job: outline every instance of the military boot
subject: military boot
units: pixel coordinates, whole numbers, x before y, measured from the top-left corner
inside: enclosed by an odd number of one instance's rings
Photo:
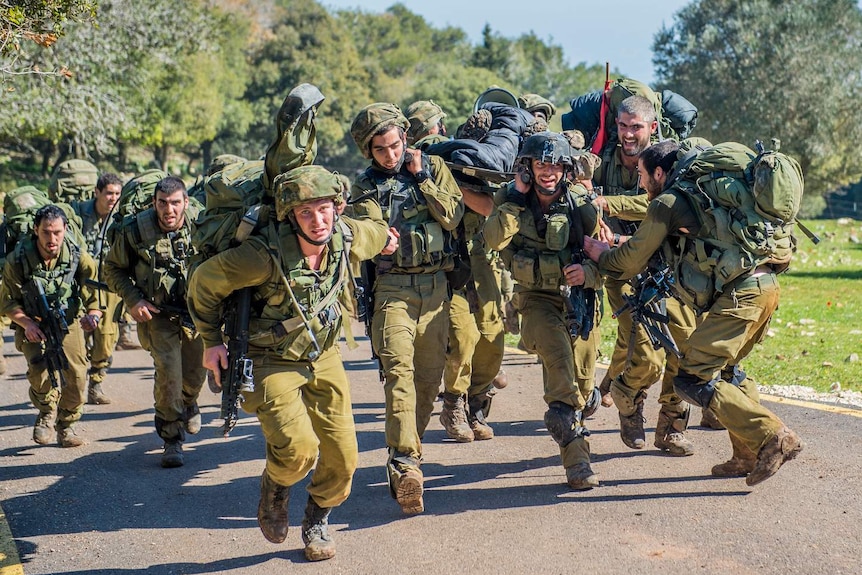
[[[58,425],[56,426],[57,436],[57,442],[61,447],[66,448],[77,447],[85,444],[84,439],[77,435],[76,431],[73,425]]]
[[[53,410],[49,412],[40,412],[36,420],[33,431],[33,440],[38,444],[43,445],[47,445],[51,443],[54,437],[53,429],[52,428],[56,414]]]
[[[692,455],[694,452],[693,443],[686,437],[685,432],[687,426],[689,414],[689,409],[683,414],[671,414],[662,410],[659,414],[658,421],[656,425],[654,446],[674,456],[685,456]]]
[[[130,322],[124,321],[120,321],[119,326],[119,337],[115,349],[118,350],[132,350],[141,349],[141,346],[132,339],[132,326]]]
[[[633,449],[642,449],[645,444],[645,439],[643,409],[643,399],[635,403],[635,412],[627,417],[619,412],[620,424],[620,432],[621,438],[625,445]]]
[[[424,479],[420,470],[413,468],[407,468],[398,472],[393,485],[396,499],[405,514],[418,514],[424,512],[424,502],[423,497],[424,483]]]
[[[473,432],[475,440],[491,440],[494,436],[493,428],[486,422],[486,416],[489,412],[492,399],[496,392],[495,389],[490,389],[484,393],[479,394],[469,397],[468,404],[468,418],[470,427]]]
[[[730,434],[730,439],[733,451],[731,459],[723,463],[712,466],[711,474],[716,477],[745,477],[754,469],[756,458],[756,454],[747,447],[737,436]]]
[[[288,517],[288,507],[290,492],[290,487],[280,485],[271,480],[264,469],[261,479],[260,488],[260,498],[257,515],[259,526],[266,539],[274,543],[282,543],[286,538],[289,526]]]
[[[449,437],[460,443],[470,442],[474,440],[474,433],[468,421],[465,406],[465,402],[463,396],[453,394],[444,391],[443,398],[443,406],[440,415],[440,421],[447,433]]]
[[[202,423],[200,411],[196,401],[191,404],[184,407],[183,422],[187,432],[192,435],[196,434],[200,431]]]
[[[753,486],[760,483],[774,475],[783,464],[797,456],[803,448],[803,444],[797,434],[788,428],[784,427],[761,447],[757,455],[754,467],[746,479],[746,485]]]
[[[309,496],[302,525],[302,539],[305,546],[305,555],[307,560],[312,561],[326,560],[335,556],[336,552],[335,544],[328,532],[328,517],[332,508],[322,508]]]
[[[598,486],[599,484],[598,478],[592,470],[588,462],[583,462],[566,469],[567,484],[571,489],[580,491],[584,490],[588,490]]]
[[[724,425],[720,422],[715,414],[711,409],[707,408],[702,408],[702,416],[700,424],[703,428],[704,427],[716,430],[722,430],[726,429]]]
[[[89,386],[87,403],[93,405],[101,405],[110,404],[112,400],[103,392],[100,383],[95,383],[91,381]]]
[[[163,453],[161,459],[161,466],[164,468],[176,468],[184,465],[184,459],[182,445],[182,441],[178,439],[166,440],[164,444]]]

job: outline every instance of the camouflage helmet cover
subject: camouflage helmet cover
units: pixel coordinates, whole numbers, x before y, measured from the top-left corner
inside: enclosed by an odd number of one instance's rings
[[[544,112],[546,120],[550,120],[556,113],[556,108],[552,102],[537,94],[530,93],[521,95],[518,99],[518,103],[519,107],[531,113],[538,111]]]
[[[446,116],[441,107],[431,100],[423,100],[412,103],[405,111],[405,114],[410,124],[407,134],[408,143],[412,143],[425,135],[441,120]]]
[[[332,199],[336,204],[340,204],[343,200],[342,194],[343,186],[342,180],[335,174],[318,165],[308,165],[295,168],[276,177],[273,183],[275,194],[277,219],[285,220],[292,209],[304,203],[324,199]]]
[[[571,167],[573,164],[571,147],[567,139],[560,134],[546,131],[535,134],[526,139],[518,155],[518,160],[529,159],[534,159],[539,160],[545,163],[556,164],[562,164]]]
[[[390,126],[399,126],[406,132],[410,127],[410,123],[397,105],[389,103],[373,103],[363,108],[353,121],[350,128],[351,136],[362,154],[367,159],[371,159],[370,144],[375,134]]]

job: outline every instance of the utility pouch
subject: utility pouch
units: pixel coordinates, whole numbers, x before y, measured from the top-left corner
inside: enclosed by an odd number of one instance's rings
[[[533,255],[525,252],[518,252],[513,256],[511,269],[513,278],[520,284],[524,286],[532,286],[536,285],[536,260]]]
[[[395,254],[395,262],[397,266],[404,268],[410,268],[419,267],[422,263],[426,248],[424,238],[425,234],[423,228],[410,225],[402,227],[398,250]]]
[[[570,226],[567,214],[555,214],[550,216],[548,222],[545,236],[546,244],[548,250],[556,252],[564,249],[568,243]]]
[[[436,264],[442,260],[445,244],[445,235],[442,227],[437,221],[424,223],[420,228],[424,231],[425,249],[426,249],[424,263],[431,264]]]
[[[562,277],[562,272],[559,257],[555,254],[540,254],[539,259],[539,270],[541,278],[540,284],[542,288],[551,289],[557,288],[561,285]]]

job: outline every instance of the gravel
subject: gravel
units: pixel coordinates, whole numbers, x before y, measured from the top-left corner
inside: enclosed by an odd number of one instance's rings
[[[839,385],[835,384],[832,391],[828,392],[818,392],[812,388],[807,386],[793,385],[758,385],[760,393],[781,397],[809,401],[837,404],[862,409],[862,392],[854,391],[842,391]]]

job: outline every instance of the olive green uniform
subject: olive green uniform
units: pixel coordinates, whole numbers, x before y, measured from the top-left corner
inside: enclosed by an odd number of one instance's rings
[[[276,225],[269,224],[265,235],[254,235],[238,246],[208,259],[197,268],[190,279],[188,296],[189,308],[207,348],[222,345],[220,314],[222,303],[233,291],[246,287],[254,287],[248,356],[253,360],[255,391],[244,393],[243,409],[258,416],[266,443],[266,473],[276,484],[289,487],[302,480],[317,463],[308,491],[317,505],[327,508],[339,505],[348,497],[358,457],[349,383],[337,341],[343,323],[338,297],[347,287],[345,238],[339,227],[327,246],[320,270],[312,270],[300,251],[296,236],[287,222]],[[386,243],[386,226],[374,221],[357,222],[345,217],[343,221],[354,235],[349,251],[351,259],[367,259],[378,253]],[[282,276],[289,277],[296,300],[309,312],[311,328],[320,349],[319,357],[312,359],[315,350],[308,333],[299,321]]]
[[[377,277],[374,287],[374,309],[372,325],[372,344],[380,358],[385,375],[386,417],[386,441],[396,467],[419,469],[422,453],[420,440],[429,421],[444,369],[448,332],[450,296],[446,273],[454,268],[454,250],[450,232],[456,228],[463,214],[462,194],[450,171],[439,157],[422,155],[429,166],[430,177],[420,182],[403,167],[395,175],[371,168],[357,178],[351,191],[351,202],[356,218],[387,222],[400,232],[399,247],[393,256],[376,256]]]
[[[104,277],[110,289],[119,295],[129,310],[141,300],[146,300],[158,306],[167,305],[185,309],[187,264],[193,250],[190,238],[193,224],[191,214],[186,212],[182,227],[176,232],[165,233],[160,229],[154,207],[126,217],[115,236],[103,268]],[[206,377],[206,371],[202,366],[203,343],[199,335],[182,321],[181,315],[164,311],[154,314],[152,321],[138,323],[138,337],[143,348],[150,352],[155,366],[154,402],[156,432],[167,441],[185,440],[185,420],[193,414],[199,394]]]
[[[575,343],[565,323],[565,304],[559,288],[565,284],[563,269],[572,262],[572,248],[576,239],[570,227],[570,217],[581,218],[585,235],[596,236],[598,232],[597,214],[587,198],[588,191],[581,185],[567,183],[569,193],[575,201],[577,213],[571,214],[563,196],[551,206],[550,215],[542,214],[534,191],[526,195],[526,208],[513,201],[513,184],[498,191],[495,197],[496,210],[487,220],[483,234],[489,247],[499,251],[515,282],[514,303],[522,317],[521,334],[526,349],[536,352],[542,361],[545,403],[562,402],[577,412],[582,411],[592,389],[579,389],[578,376],[590,379],[587,374],[595,370],[595,353],[590,357],[589,349],[595,349],[595,344],[579,347],[578,360],[594,362],[587,365],[576,365]],[[581,434],[561,448],[561,460],[566,469],[581,463],[589,463],[589,441]],[[588,260],[583,263],[585,278],[584,288],[601,289],[601,279],[595,264]],[[591,211],[591,218],[584,215]]]
[[[89,377],[91,383],[102,383],[113,360],[113,352],[119,337],[118,318],[122,301],[119,296],[107,290],[99,290],[98,295],[99,306],[102,311],[102,319],[94,331],[84,334],[88,342],[90,364]],[[72,205],[82,222],[82,232],[90,255],[98,262],[106,258],[110,245],[106,237],[107,227],[112,223],[108,217],[101,219],[95,208],[95,198],[83,202],[74,202]]]
[[[609,368],[606,376],[611,382],[611,394],[621,415],[628,417],[635,413],[638,403],[643,401],[647,390],[662,376],[663,365],[667,364],[659,398],[662,410],[670,415],[681,416],[688,408],[675,392],[672,381],[678,367],[676,359],[672,354],[666,358],[664,350],[654,348],[645,329],[639,324],[633,326],[632,315],[625,312],[618,317],[617,337]],[[631,235],[636,227],[632,222],[642,219],[649,203],[646,194],[639,191],[637,171],[630,171],[623,166],[618,146],[613,153],[604,155],[602,169],[596,174],[595,183],[602,186],[608,205],[609,224],[614,232],[623,235]],[[667,309],[670,320],[669,325],[678,346],[684,346],[687,335],[693,331],[695,324],[694,313],[674,300],[667,299]],[[627,281],[608,277],[605,283],[607,298],[612,311],[620,310],[624,304],[623,295],[632,295],[633,289]]]
[[[707,315],[691,334],[679,365],[680,372],[675,381],[694,381],[708,399],[704,408],[711,408],[727,429],[755,453],[784,426],[781,420],[759,403],[756,384],[738,368],[738,364],[765,335],[772,314],[777,307],[780,291],[776,276],[768,266],[761,266],[753,274],[742,276],[728,285],[709,309]],[[679,257],[676,245],[682,228],[694,233],[700,226],[686,198],[672,190],[662,194],[651,202],[645,218],[632,238],[619,247],[602,253],[598,265],[603,273],[621,280],[639,273],[655,251],[662,248],[667,258]]]
[[[86,375],[86,351],[83,332],[77,320],[89,309],[97,309],[95,294],[84,282],[96,276],[96,264],[89,254],[80,251],[67,235],[56,259],[46,265],[39,254],[34,238],[28,235],[20,241],[14,252],[7,257],[0,289],[0,310],[5,315],[19,308],[32,318],[33,311],[25,308],[22,287],[32,278],[38,278],[43,284],[49,304],[57,300],[60,306],[66,305],[65,317],[69,331],[63,339],[63,349],[69,362],[69,367],[61,371],[66,384],[60,389],[52,387],[44,361],[33,362],[42,355],[43,343],[33,343],[26,340],[23,328],[15,325],[15,346],[25,357],[28,363],[27,377],[30,384],[29,396],[34,406],[43,414],[49,414],[57,410],[57,428],[70,427],[81,418],[86,397],[87,384]]]

